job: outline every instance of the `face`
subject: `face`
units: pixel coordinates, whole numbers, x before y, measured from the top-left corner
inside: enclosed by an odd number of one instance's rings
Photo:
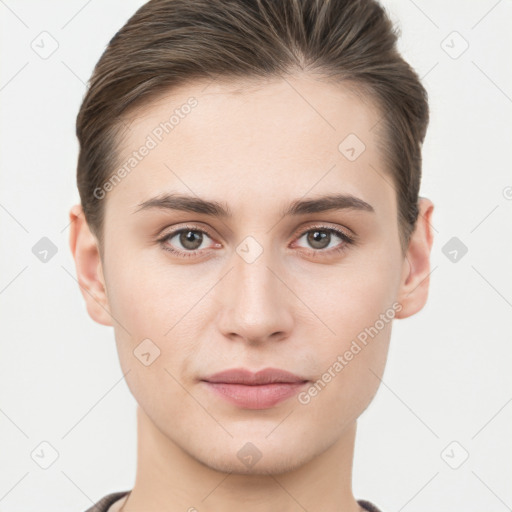
[[[92,313],[96,321],[114,326],[120,362],[129,387],[142,410],[167,439],[207,466],[223,471],[258,473],[285,471],[305,463],[339,440],[370,402],[376,392],[385,363],[393,318],[405,316],[405,286],[413,286],[410,261],[402,255],[397,220],[397,201],[377,146],[377,136],[372,129],[382,115],[373,105],[344,87],[303,76],[244,84],[240,91],[234,82],[198,82],[175,90],[134,114],[120,151],[120,179],[105,187],[104,258],[100,266],[106,289],[105,312]],[[299,384],[267,385],[252,389],[204,382],[217,372],[242,367],[254,373],[265,368],[283,369],[299,377]],[[262,458],[253,467],[243,463],[240,450],[260,452]]]

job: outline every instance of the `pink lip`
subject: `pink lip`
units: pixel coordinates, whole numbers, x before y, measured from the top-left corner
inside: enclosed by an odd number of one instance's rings
[[[284,370],[269,368],[254,373],[242,368],[238,368],[217,373],[203,380],[209,388],[233,404],[243,408],[252,409],[262,409],[269,408],[294,395],[309,381]]]

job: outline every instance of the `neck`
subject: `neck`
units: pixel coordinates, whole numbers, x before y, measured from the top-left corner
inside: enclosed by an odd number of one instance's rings
[[[138,438],[136,481],[122,512],[142,510],[149,512],[166,512],[191,511],[211,512],[221,510],[225,512],[239,511],[241,503],[246,512],[261,512],[271,510],[286,512],[320,511],[325,512],[357,512],[361,510],[353,496],[351,479],[356,423],[352,423],[335,443],[304,465],[286,472],[277,474],[252,474],[222,473],[202,463],[183,450],[159,430],[139,406],[137,412]]]

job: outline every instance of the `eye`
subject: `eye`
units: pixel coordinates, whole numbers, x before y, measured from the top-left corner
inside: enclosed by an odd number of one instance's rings
[[[321,252],[334,253],[345,250],[347,246],[354,243],[354,239],[347,234],[340,230],[335,228],[323,226],[316,226],[305,231],[299,236],[298,240],[304,238],[309,247],[313,249],[315,253]],[[336,239],[341,240],[341,243],[336,244]]]
[[[197,255],[197,253],[204,249],[203,244],[208,237],[211,241],[211,236],[205,231],[196,227],[190,227],[189,226],[167,233],[158,240],[164,250],[166,250],[180,257],[189,257]]]
[[[170,252],[176,256],[184,258],[196,256],[208,248],[207,239],[213,239],[206,231],[195,226],[187,226],[167,233],[157,240],[165,251]],[[305,238],[306,242],[312,250],[313,254],[333,254],[346,250],[348,246],[355,243],[355,239],[339,229],[325,226],[314,226],[298,235],[298,240]],[[220,243],[215,243],[209,247],[221,247]],[[336,239],[342,241],[336,244]],[[308,249],[300,245],[298,247]]]

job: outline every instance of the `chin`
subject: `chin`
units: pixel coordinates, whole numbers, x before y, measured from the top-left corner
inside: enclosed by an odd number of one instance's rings
[[[262,454],[262,457],[252,466],[246,465],[237,458],[227,457],[224,452],[217,457],[213,457],[207,461],[202,461],[202,463],[217,471],[237,475],[246,475],[265,476],[269,474],[275,475],[290,472],[300,467],[307,461],[302,459],[302,454],[295,452],[294,457],[287,456],[274,450],[272,455],[268,455]]]
[[[266,438],[268,431],[259,435],[236,437],[224,443],[212,440],[215,444],[207,450],[202,445],[194,444],[194,452],[188,454],[207,467],[220,472],[244,475],[261,475],[285,473],[297,469],[315,456],[315,448],[309,441],[308,452],[304,452],[304,443],[293,439],[289,436],[277,437],[273,440]],[[319,447],[318,454],[322,451]],[[288,440],[287,444],[284,439]]]

